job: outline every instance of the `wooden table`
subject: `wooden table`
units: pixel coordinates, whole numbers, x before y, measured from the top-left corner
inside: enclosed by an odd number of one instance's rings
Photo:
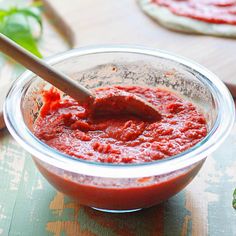
[[[6,129],[0,132],[0,235],[24,235],[28,236],[55,235],[106,235],[191,235],[200,236],[204,235],[223,236],[236,236],[236,212],[232,207],[232,194],[236,184],[236,126],[230,136],[218,150],[211,156],[207,160],[199,174],[187,188],[161,205],[135,213],[125,214],[111,214],[101,213],[86,207],[80,206],[57,191],[44,180],[35,167],[29,154],[22,149],[12,138]],[[78,26],[80,30],[74,44],[79,45],[112,42],[128,42],[145,44],[157,47],[164,44],[163,35],[176,38],[166,40],[166,48],[191,57],[203,63],[225,79],[235,74],[235,67],[232,61],[236,56],[236,41],[228,39],[221,39],[202,36],[183,35],[171,32],[161,28],[141,13],[133,1],[97,0],[107,4],[102,8],[100,4],[93,4],[92,15],[89,15],[89,10],[85,13],[84,9],[90,9],[93,1],[81,1],[81,16],[78,12],[78,18],[84,21]],[[42,45],[49,54],[53,53],[53,39],[51,30],[46,31]],[[208,59],[203,57],[208,53],[197,49],[204,47],[196,42],[205,42],[205,49],[210,48],[211,57]],[[1,75],[6,73],[9,67],[1,57]],[[222,44],[226,49],[225,55],[221,55],[218,49]],[[220,58],[227,56],[226,60],[219,63]],[[65,50],[67,47],[60,46],[57,50]],[[17,69],[17,73],[12,74],[14,79],[19,72]],[[117,6],[119,11],[114,11],[114,6]],[[4,79],[0,76],[0,83]],[[230,49],[232,54],[229,59]],[[187,42],[189,47],[185,49]],[[76,19],[71,17],[72,22]],[[192,52],[190,49],[192,43]]]

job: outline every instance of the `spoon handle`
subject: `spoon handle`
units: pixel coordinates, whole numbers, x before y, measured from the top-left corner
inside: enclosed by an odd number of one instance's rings
[[[59,71],[56,70],[51,66],[45,63],[45,62],[23,48],[7,37],[0,33],[0,51],[7,55],[16,61],[24,66],[31,71],[59,89],[73,98],[82,102],[85,102],[94,97],[93,96],[92,93],[84,87],[78,84],[78,83]]]

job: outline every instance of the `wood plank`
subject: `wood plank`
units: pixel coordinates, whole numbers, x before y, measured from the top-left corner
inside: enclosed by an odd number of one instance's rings
[[[0,88],[0,107],[3,107],[3,104],[7,93],[10,87],[10,83],[8,84],[2,85]],[[0,129],[4,127],[5,125],[3,117],[3,112],[1,108],[0,113]]]

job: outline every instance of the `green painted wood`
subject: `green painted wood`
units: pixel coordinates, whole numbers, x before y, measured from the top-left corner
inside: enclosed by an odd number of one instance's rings
[[[225,148],[221,148],[217,151],[213,155],[215,170],[211,175],[212,178],[208,180],[208,185],[207,192],[214,195],[214,201],[209,202],[208,209],[208,219],[210,227],[209,228],[209,235],[219,236],[224,235],[236,235],[236,210],[232,206],[232,200],[233,192],[236,187],[236,146],[235,129],[234,131],[234,135],[232,134],[231,138],[229,138],[225,144]]]
[[[236,213],[231,204],[233,189],[236,183],[235,178],[236,178],[235,171],[236,162],[234,154],[236,150],[234,144],[236,140],[234,133],[236,129],[235,128],[231,135],[213,156],[209,158],[197,178],[183,191],[161,205],[135,213],[125,214],[113,214],[101,213],[87,207],[83,207],[59,193],[51,186],[47,182],[39,173],[32,162],[30,155],[20,148],[10,136],[6,130],[0,133],[0,171],[1,175],[0,188],[0,235],[10,235],[14,236],[19,235],[57,235],[150,235],[197,235],[198,229],[193,227],[193,223],[196,219],[196,211],[200,220],[204,219],[202,222],[198,221],[198,228],[201,224],[207,227],[207,232],[200,235],[235,235],[236,231]],[[199,189],[191,188],[203,178],[207,177],[205,180],[207,184],[203,194],[199,195]],[[201,201],[207,202],[205,210],[201,204],[197,205]],[[187,201],[191,201],[192,205],[191,210],[186,204]],[[207,212],[207,217],[205,218],[205,212]]]

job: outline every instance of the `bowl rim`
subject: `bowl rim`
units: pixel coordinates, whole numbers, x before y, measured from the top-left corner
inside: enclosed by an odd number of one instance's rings
[[[28,71],[24,72],[19,78],[14,81],[5,99],[3,112],[6,125],[10,133],[20,145],[36,158],[50,165],[71,172],[91,176],[114,178],[135,178],[166,174],[178,170],[188,167],[204,159],[216,149],[225,139],[229,134],[233,126],[235,117],[235,109],[232,97],[225,85],[217,76],[207,69],[197,63],[186,58],[166,51],[134,45],[96,45],[73,49],[66,52],[57,54],[44,60],[52,65],[73,57],[79,57],[92,54],[111,53],[126,53],[141,54],[166,59],[193,70],[201,75],[204,79],[204,83],[208,85],[215,97],[216,103],[221,112],[217,113],[217,118],[212,128],[206,137],[193,147],[179,154],[163,160],[137,164],[123,164],[121,165],[95,162],[91,162],[71,157],[56,150],[48,146],[34,136],[23,122],[23,117],[20,111],[21,100],[27,85],[29,85],[34,81],[36,77],[32,72]]]

